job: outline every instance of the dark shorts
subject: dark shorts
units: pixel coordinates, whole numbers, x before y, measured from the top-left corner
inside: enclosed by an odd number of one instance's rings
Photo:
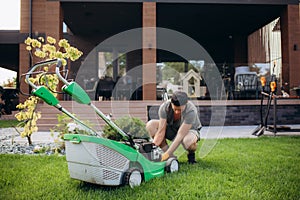
[[[177,129],[172,126],[167,126],[166,131],[166,133],[165,138],[169,140],[173,141],[177,134],[178,130],[179,129]],[[202,128],[199,128],[199,130],[196,130],[192,129],[188,132],[190,132],[196,136],[198,141],[200,140],[200,129]]]
[[[171,140],[171,141],[176,137],[178,130],[179,129],[177,129],[172,126],[167,126],[166,131],[166,136],[165,134],[166,139]]]

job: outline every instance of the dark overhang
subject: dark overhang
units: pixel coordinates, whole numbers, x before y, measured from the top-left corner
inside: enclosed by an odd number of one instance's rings
[[[234,1],[209,1],[210,3],[203,3],[208,1],[189,1],[190,2],[199,2],[194,4],[188,3],[183,4],[184,1],[165,1],[157,1],[157,26],[162,27],[169,27],[179,31],[190,32],[195,28],[207,33],[208,35],[225,33],[226,34],[249,34],[270,22],[279,16],[283,8],[289,3],[294,3],[299,1],[260,0],[262,1],[235,1],[240,3],[233,4]],[[81,1],[74,1],[70,2],[66,0],[61,0],[64,13],[64,20],[70,29],[74,34],[91,36],[96,35],[104,37],[110,36],[130,29],[142,27],[142,4],[138,3],[128,3],[131,2],[143,2],[141,1],[108,1],[104,2],[100,1],[85,2]]]
[[[84,2],[111,2],[116,3],[120,2],[131,3],[152,2],[163,3],[190,3],[209,4],[257,4],[276,5],[299,4],[299,0],[90,0]],[[79,0],[47,0],[50,1],[70,2],[83,2],[85,1]]]
[[[24,41],[28,34],[21,34],[19,30],[0,30],[0,53],[1,57],[0,62],[0,66],[14,71],[18,71],[19,61],[19,44],[24,42]]]
[[[225,4],[221,5],[209,4],[157,4],[157,26],[162,27],[167,27],[196,37],[211,36],[223,36],[227,37],[230,35],[248,35],[281,16],[281,13],[285,6],[281,5],[241,5]]]
[[[63,9],[64,17],[64,21],[70,29],[75,35],[92,37],[105,38],[124,31],[131,29],[138,28],[142,26],[142,4],[138,3],[104,3],[78,2],[76,3],[72,2],[68,3],[66,2],[62,2],[61,5]]]
[[[0,62],[0,67],[5,67],[3,68],[9,69],[14,71],[18,71],[19,63],[19,44],[1,44],[0,47],[0,53],[1,57]]]
[[[0,30],[0,44],[18,44],[24,42],[25,38],[29,35],[27,34],[20,33],[20,31],[18,30]]]
[[[233,60],[232,51],[232,38],[237,37],[242,37],[246,38],[250,34],[279,17],[286,7],[287,4],[295,4],[299,1],[290,1],[268,0],[253,1],[249,0],[245,1],[224,1],[219,0],[201,1],[190,0],[186,1],[176,1],[158,0],[156,6],[156,26],[171,29],[187,35],[197,41],[202,45],[217,59]],[[132,29],[142,27],[142,1],[75,1],[61,0],[64,16],[64,21],[74,35],[85,37],[96,45],[105,39],[121,32]],[[158,51],[158,61],[166,60],[168,56],[165,56]],[[169,59],[175,59],[172,55]]]

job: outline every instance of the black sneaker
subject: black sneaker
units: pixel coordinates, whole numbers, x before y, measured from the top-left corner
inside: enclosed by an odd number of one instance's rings
[[[193,164],[197,163],[195,159],[195,152],[193,151],[189,151],[187,156],[188,158],[188,162],[189,164]]]

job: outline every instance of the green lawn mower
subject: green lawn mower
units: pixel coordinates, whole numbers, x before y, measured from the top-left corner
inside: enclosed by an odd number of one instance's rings
[[[32,94],[39,97],[48,104],[55,107],[59,110],[67,115],[84,128],[90,135],[76,134],[65,134],[64,138],[66,150],[66,156],[70,177],[82,181],[102,185],[109,186],[130,185],[131,187],[138,186],[144,181],[147,181],[153,178],[162,176],[167,172],[175,172],[179,170],[179,163],[176,157],[171,157],[166,161],[161,162],[161,158],[162,150],[153,144],[149,138],[136,138],[127,133],[122,130],[93,104],[87,93],[83,90],[81,86],[74,81],[68,82],[60,73],[61,62],[60,58],[38,63],[33,66],[26,75],[27,82],[32,88]],[[36,69],[42,66],[56,64],[56,73],[58,77],[64,84],[62,91],[70,95],[76,102],[89,106],[112,128],[123,137],[123,141],[117,141],[102,137],[102,135],[88,126],[71,113],[61,106],[58,99],[50,91],[46,86],[41,85],[37,86],[30,81],[30,76],[34,74]]]

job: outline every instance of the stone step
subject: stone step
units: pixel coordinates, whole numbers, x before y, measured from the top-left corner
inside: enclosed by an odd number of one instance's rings
[[[162,101],[96,101],[92,103],[105,115],[112,114],[111,120],[113,120],[126,116],[136,117],[140,119],[145,122],[147,121],[147,106],[150,102],[151,105],[159,105]],[[60,102],[64,109],[73,114],[75,113],[76,117],[83,121],[89,121],[93,125],[98,127],[95,129],[100,129],[106,124],[95,112],[92,108],[86,105],[82,105],[72,101],[64,101]],[[42,118],[38,120],[39,131],[48,131],[54,128],[57,123],[57,116],[62,113],[57,109],[46,104],[43,103],[38,105],[38,110],[42,113]]]
[[[12,111],[12,114],[6,115],[8,114],[2,115],[1,114],[0,120],[12,120],[17,119],[14,117],[16,116],[14,115],[20,111]]]

